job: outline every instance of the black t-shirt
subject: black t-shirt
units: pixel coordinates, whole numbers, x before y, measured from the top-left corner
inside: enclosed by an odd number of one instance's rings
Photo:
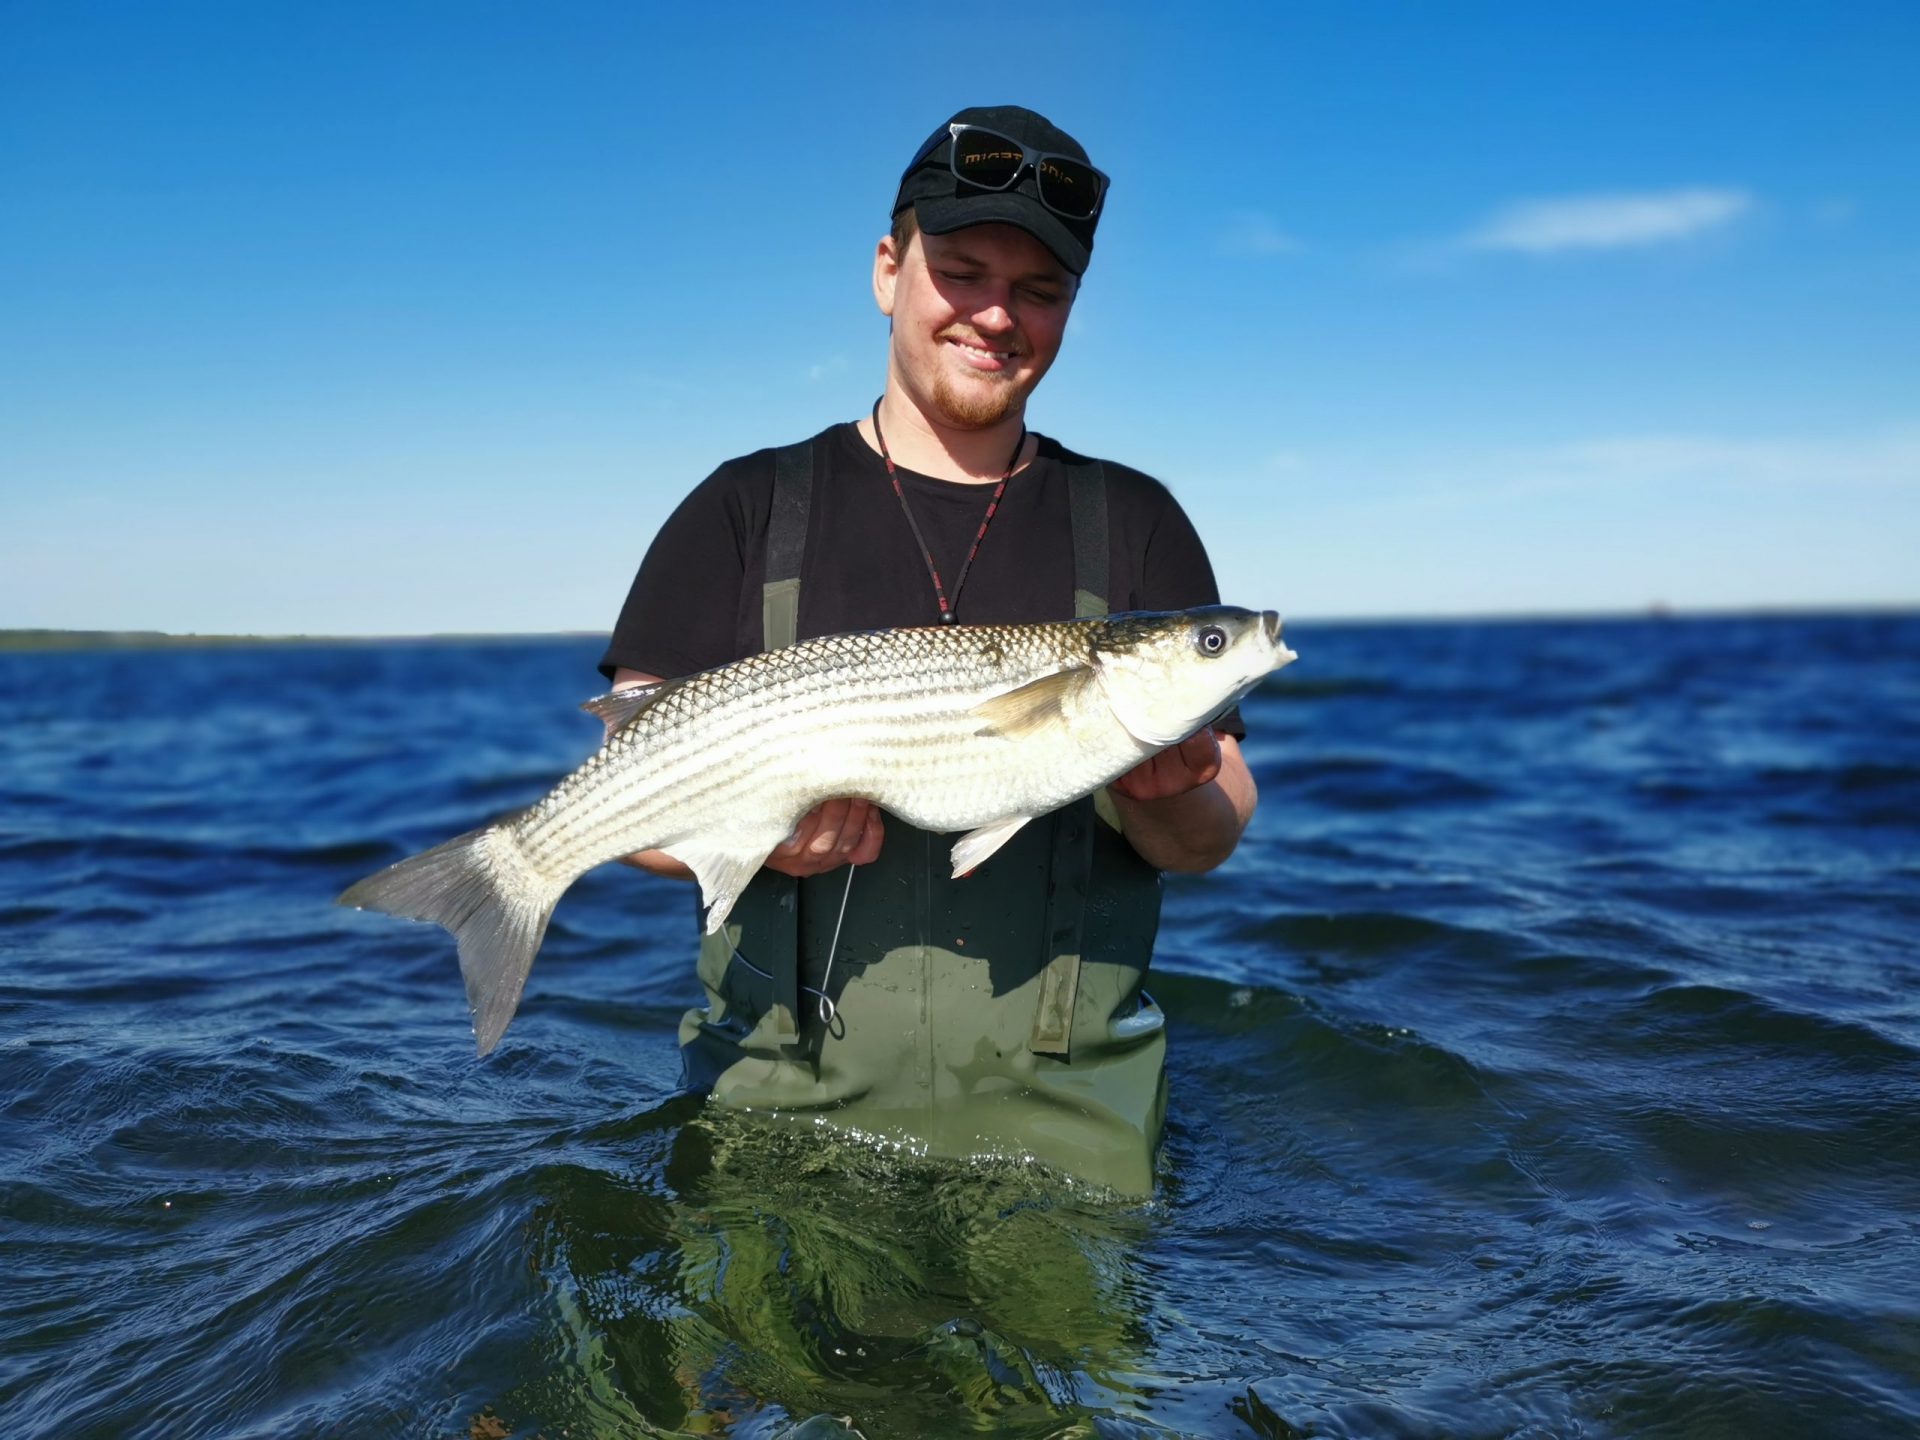
[[[669,678],[712,668],[760,651],[766,526],[773,501],[774,453],[770,448],[725,463],[695,489],[661,528],[639,569],[599,667],[610,680],[619,666]],[[992,486],[947,481],[900,469],[897,474],[961,624],[984,624],[1066,619],[1074,615],[1074,571],[1068,499],[1069,467],[1092,463],[1042,436],[1033,463],[1012,477],[957,597],[952,592],[992,494]],[[938,624],[939,610],[926,564],[882,462],[850,422],[832,426],[815,441],[815,472],[800,595],[797,639],[876,628]],[[1163,485],[1139,471],[1105,461],[1110,552],[1107,599],[1114,610],[1172,610],[1218,602],[1217,588],[1205,549],[1185,514]],[[1219,727],[1239,735],[1237,713],[1224,718]]]

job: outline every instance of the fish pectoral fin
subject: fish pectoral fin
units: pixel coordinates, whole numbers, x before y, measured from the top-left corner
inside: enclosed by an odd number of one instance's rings
[[[1094,679],[1094,671],[1084,667],[1075,667],[1047,675],[974,706],[971,713],[983,720],[980,734],[990,734],[1016,740],[1042,733],[1065,721],[1068,706]]]
[[[620,728],[658,701],[664,693],[677,685],[679,681],[659,681],[651,684],[624,688],[594,698],[582,703],[580,709],[603,720],[610,731]]]
[[[963,836],[952,848],[953,878],[957,879],[970,873],[1000,849],[1023,827],[1034,817],[1024,815],[1016,815],[977,828]]]
[[[784,837],[784,833],[763,845],[756,844],[750,849],[725,849],[693,839],[666,848],[664,852],[692,869],[700,885],[706,913],[704,929],[709,934],[717,932],[725,922],[734,904],[773,848]]]

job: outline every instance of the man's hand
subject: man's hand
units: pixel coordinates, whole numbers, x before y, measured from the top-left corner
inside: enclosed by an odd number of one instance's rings
[[[1162,751],[1112,782],[1110,788],[1116,793],[1134,801],[1152,801],[1186,793],[1211,782],[1221,773],[1222,753],[1218,738],[1211,729],[1203,729],[1183,742]]]
[[[803,877],[821,874],[847,864],[864,865],[876,860],[885,837],[880,810],[867,800],[842,798],[822,802],[801,819],[791,836],[768,856],[765,867],[790,876]]]
[[[1128,841],[1140,856],[1163,870],[1198,872],[1216,867],[1234,850],[1257,804],[1257,792],[1236,740],[1207,729],[1159,753],[1109,785]]]

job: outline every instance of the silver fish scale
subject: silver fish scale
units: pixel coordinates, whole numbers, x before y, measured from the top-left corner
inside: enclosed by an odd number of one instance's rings
[[[817,801],[837,795],[865,796],[910,821],[937,830],[967,829],[1015,813],[1040,813],[1092,787],[1078,779],[1086,766],[1109,769],[1133,744],[1114,723],[1043,746],[1019,746],[1013,766],[1005,743],[980,743],[974,705],[1043,676],[1088,664],[1097,652],[1135,639],[1140,622],[1124,618],[1043,624],[890,630],[822,637],[670,683],[662,694],[512,827],[521,851],[536,868],[558,880],[638,849],[668,848],[690,834],[736,833],[745,847],[771,834],[770,846]]]

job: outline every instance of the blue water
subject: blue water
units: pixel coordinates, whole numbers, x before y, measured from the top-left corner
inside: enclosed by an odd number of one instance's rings
[[[594,641],[0,656],[0,1427],[7,1436],[1103,1436],[1890,1436],[1920,1429],[1920,616],[1292,628],[1301,659],[1246,706],[1263,806],[1244,847],[1220,874],[1172,883],[1153,991],[1171,1016],[1171,1122],[1152,1201],[1122,1204],[1014,1167],[945,1168],[728,1120],[679,1093],[673,1025],[693,996],[686,892],[615,866],[591,875],[564,901],[518,1017],[494,1057],[476,1063],[450,945],[441,931],[333,909],[333,894],[375,867],[535,797],[593,744]]]

